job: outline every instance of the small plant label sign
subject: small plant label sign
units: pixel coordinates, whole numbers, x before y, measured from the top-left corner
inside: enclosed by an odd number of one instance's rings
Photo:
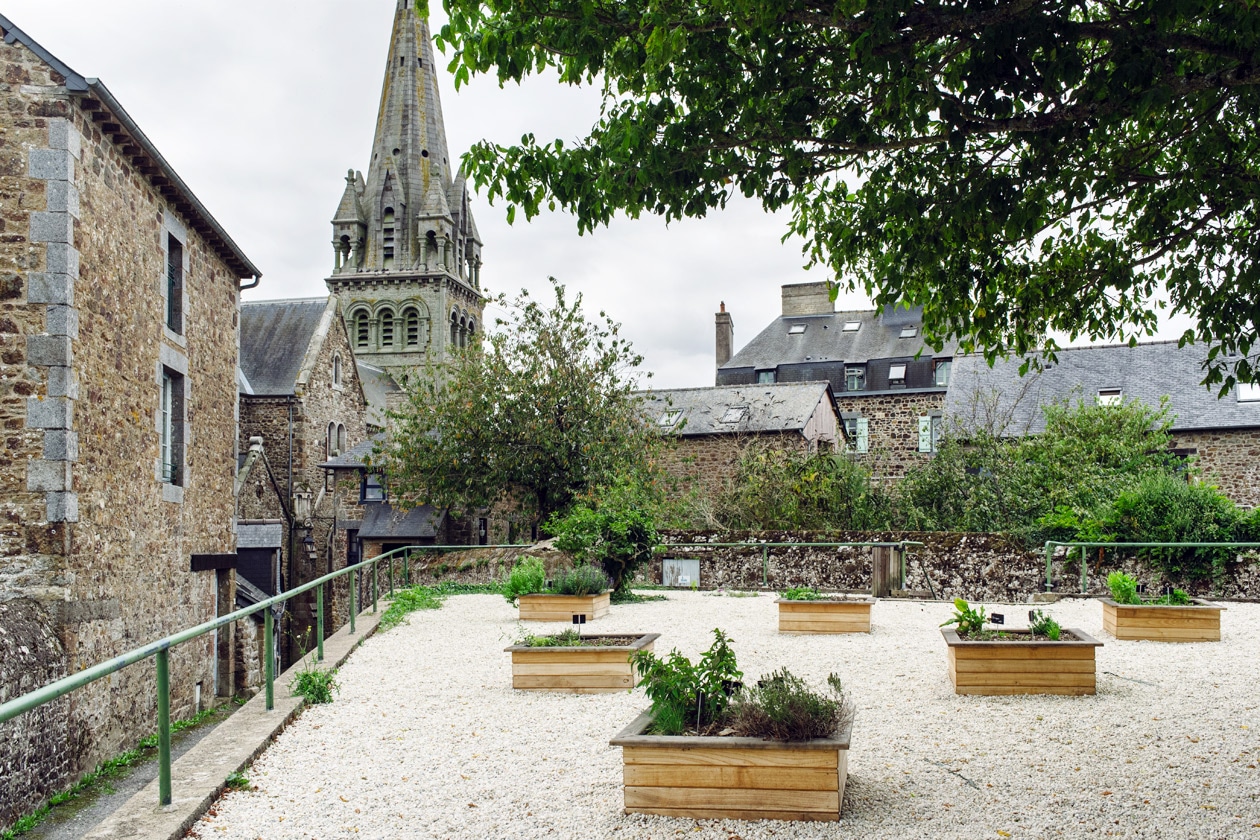
[[[996,625],[1004,625],[1005,621],[1004,614],[996,613],[992,613],[989,617],[989,623]]]

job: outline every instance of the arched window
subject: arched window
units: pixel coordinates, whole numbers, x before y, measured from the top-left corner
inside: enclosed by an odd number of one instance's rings
[[[339,388],[342,384],[342,359],[340,353],[334,353],[332,361],[332,371],[333,385]]]
[[[338,424],[336,428],[336,447],[338,454],[344,454],[347,450],[347,432],[344,424]]]
[[[403,317],[405,332],[405,343],[407,347],[418,347],[420,343],[419,326],[419,314],[416,308],[408,308],[404,310]]]
[[[380,345],[384,348],[393,346],[394,342],[394,313],[391,309],[387,308],[380,311]]]
[[[382,250],[384,267],[388,269],[392,266],[395,246],[394,226],[395,222],[395,216],[393,207],[387,207],[384,212],[382,220]]]
[[[368,349],[370,340],[369,325],[369,314],[365,311],[361,310],[354,316],[355,344],[356,348],[361,349]]]
[[[325,444],[325,459],[333,457],[334,452],[336,448],[336,423],[329,422],[327,429]]]
[[[467,322],[465,318],[461,317],[459,324],[459,346],[462,348],[467,346]]]
[[[450,343],[451,347],[458,347],[458,333],[459,329],[458,316],[457,312],[451,312],[450,339]]]

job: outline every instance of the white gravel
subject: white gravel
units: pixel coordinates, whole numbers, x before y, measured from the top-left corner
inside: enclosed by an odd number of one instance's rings
[[[747,679],[783,666],[818,683],[832,670],[842,675],[858,706],[841,824],[693,820],[623,814],[621,754],[607,742],[647,704],[642,692],[583,696],[511,690],[507,646],[519,632],[514,609],[498,596],[453,596],[440,611],[414,613],[409,624],[368,640],[340,671],[341,693],[332,705],[309,708],[260,758],[248,773],[254,790],[228,793],[191,832],[201,838],[634,838],[937,838],[1059,837],[1260,838],[1260,604],[1231,604],[1223,616],[1223,641],[1194,644],[1118,642],[1103,632],[1098,602],[1064,601],[1048,609],[1063,625],[1080,627],[1106,644],[1098,652],[1098,695],[1087,697],[974,697],[954,695],[947,673],[946,648],[937,627],[952,611],[947,603],[878,602],[871,635],[795,636],[777,634],[774,597],[737,598],[678,591],[665,602],[618,606],[590,632],[659,632],[658,653],[675,647],[693,658],[710,645],[712,628],[727,630]],[[1011,626],[1022,626],[1028,606],[1005,607]]]

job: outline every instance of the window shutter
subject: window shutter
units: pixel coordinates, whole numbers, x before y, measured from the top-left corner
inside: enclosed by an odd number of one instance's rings
[[[932,437],[931,420],[930,416],[920,416],[918,419],[918,452],[932,452]]]
[[[867,418],[857,418],[857,431],[856,450],[859,454],[868,452],[869,444],[869,430]]]

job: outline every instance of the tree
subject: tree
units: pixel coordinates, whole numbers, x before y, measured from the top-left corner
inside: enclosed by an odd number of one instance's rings
[[[460,86],[474,74],[494,73],[501,84],[554,67],[565,84],[602,84],[604,108],[590,135],[573,146],[524,136],[517,146],[478,144],[463,160],[474,182],[528,217],[555,205],[573,213],[582,232],[609,223],[616,213],[703,216],[738,192],[791,215],[790,231],[804,237],[809,261],[834,271],[838,288],[862,288],[879,304],[924,305],[925,337],[936,348],[951,337],[992,357],[1056,348],[1046,332],[1131,341],[1154,330],[1165,293],[1172,312],[1190,314],[1197,322],[1181,339],[1208,344],[1207,383],[1256,382],[1260,284],[1260,91],[1260,6],[1253,0],[782,0],[538,0],[442,0],[450,20],[437,36]]]
[[[448,365],[406,384],[404,405],[390,414],[393,424],[388,440],[373,458],[386,472],[391,495],[403,505],[426,503],[458,510],[488,507],[500,501],[520,504],[528,515],[543,518],[570,505],[574,498],[595,484],[609,482],[644,455],[653,442],[635,395],[640,357],[619,334],[619,326],[601,312],[602,323],[588,322],[582,314],[580,294],[568,304],[564,287],[553,279],[554,304],[547,309],[524,293],[512,303],[501,295],[496,302],[517,312],[512,324],[499,319],[483,345],[458,354]]]

